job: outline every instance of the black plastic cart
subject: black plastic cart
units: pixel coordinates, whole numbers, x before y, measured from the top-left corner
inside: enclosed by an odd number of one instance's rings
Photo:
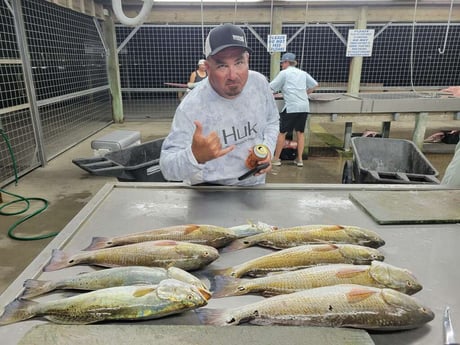
[[[102,176],[111,176],[115,177],[120,181],[145,182],[166,182],[160,170],[159,163],[161,148],[164,138],[162,138],[138,145],[109,153],[102,157],[73,159],[72,162],[79,167],[92,174]]]
[[[351,144],[353,152],[353,160],[347,160],[345,163],[342,176],[342,183],[399,184],[439,184],[440,182],[436,177],[439,173],[426,158],[416,145],[412,141],[400,139],[361,137],[355,137],[351,139]]]

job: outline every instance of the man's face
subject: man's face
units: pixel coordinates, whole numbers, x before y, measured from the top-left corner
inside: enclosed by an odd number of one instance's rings
[[[228,99],[232,99],[238,96],[242,91],[248,79],[249,61],[249,54],[241,48],[237,47],[230,47],[223,50],[215,55],[208,58],[207,62],[208,80],[216,92],[221,96]]]

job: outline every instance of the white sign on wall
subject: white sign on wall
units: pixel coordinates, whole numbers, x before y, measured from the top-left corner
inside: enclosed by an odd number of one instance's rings
[[[284,52],[286,51],[287,41],[287,35],[280,34],[282,35],[268,35],[267,43],[267,50],[269,53],[276,52]]]
[[[346,56],[349,57],[361,56],[366,57],[372,56],[372,51],[374,35],[374,29],[352,29],[354,30],[349,30],[348,35]]]

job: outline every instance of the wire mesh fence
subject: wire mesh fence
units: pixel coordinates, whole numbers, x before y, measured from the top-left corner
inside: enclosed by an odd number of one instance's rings
[[[186,83],[198,60],[203,57],[202,50],[204,40],[212,26],[204,25],[177,25],[171,26],[143,25],[131,38],[127,39],[133,28],[120,25],[117,29],[117,41],[125,45],[120,54],[120,66],[124,107],[126,118],[160,118],[172,116],[184,89],[168,87],[165,83]],[[390,23],[386,24],[369,24],[367,28],[375,30],[372,56],[363,58],[361,77],[361,91],[388,91],[439,90],[445,87],[460,84],[460,75],[457,70],[460,63],[460,24],[450,24],[445,53],[440,54],[437,48],[442,47],[447,27],[446,23],[433,24]],[[346,56],[346,40],[349,30],[355,27],[351,24],[317,23],[308,25],[294,24],[284,24],[282,32],[287,35],[288,44],[287,50],[295,53],[300,67],[310,73],[320,84],[319,92],[346,92],[349,77],[351,58]],[[265,43],[270,32],[270,25],[242,25],[248,39],[248,44],[253,50],[250,59],[250,68],[264,74],[269,80],[271,55],[267,51]]]
[[[51,159],[58,154],[111,122],[111,103],[107,76],[105,51],[94,20],[89,16],[43,1],[23,0],[15,2],[0,1],[1,42],[0,46],[0,126],[3,135],[0,141],[0,183],[4,184],[12,180],[15,171],[21,175],[42,164],[38,152],[42,150],[46,159]],[[32,83],[27,90],[25,81],[28,74]],[[21,42],[25,43],[25,53],[21,54]],[[23,25],[24,29],[24,38],[18,28]]]

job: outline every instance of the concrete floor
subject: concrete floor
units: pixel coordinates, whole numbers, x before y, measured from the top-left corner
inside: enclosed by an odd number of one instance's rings
[[[152,120],[139,122],[126,122],[122,124],[113,124],[51,161],[43,168],[39,168],[20,179],[17,185],[12,184],[3,188],[7,191],[25,197],[39,197],[49,200],[49,207],[44,213],[32,218],[17,228],[15,235],[24,237],[37,236],[52,232],[60,231],[107,182],[117,182],[116,178],[91,175],[74,165],[71,159],[92,157],[91,141],[115,130],[120,129],[140,131],[142,142],[164,137],[169,132],[170,120]],[[267,178],[267,183],[341,183],[343,166],[346,159],[339,149],[328,147],[322,140],[323,136],[318,134],[326,132],[343,141],[343,124],[328,123],[320,126],[316,124],[312,129],[311,145],[313,148],[302,169],[285,162],[281,167],[275,167]],[[11,225],[23,216],[0,216],[0,294],[52,239],[21,241],[10,239],[6,232]],[[440,173],[440,179],[451,158],[454,145],[440,144],[427,145],[427,150],[448,153],[426,153],[425,155]],[[412,134],[412,124],[394,122],[392,126],[390,136],[396,138],[410,139]],[[430,123],[427,130],[427,136],[446,128],[459,128],[458,120],[450,123]],[[354,132],[362,132],[366,130],[378,130],[380,123],[354,125]],[[13,200],[11,196],[2,193],[4,203]],[[3,211],[13,212],[23,206],[17,205]],[[27,215],[41,205],[33,205]]]

